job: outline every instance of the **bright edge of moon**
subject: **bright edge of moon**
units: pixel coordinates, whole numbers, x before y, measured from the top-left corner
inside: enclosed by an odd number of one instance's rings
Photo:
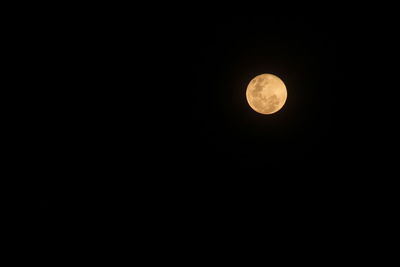
[[[250,82],[247,87],[246,94],[247,101],[252,109],[257,112],[261,114],[272,114],[280,110],[284,105],[286,101],[287,97],[287,90],[285,85],[282,80],[278,77],[272,74],[262,74],[253,78]]]

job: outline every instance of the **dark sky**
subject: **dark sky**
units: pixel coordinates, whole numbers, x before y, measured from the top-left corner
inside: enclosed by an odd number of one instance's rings
[[[325,195],[361,185],[358,170],[370,149],[379,147],[374,137],[382,138],[376,125],[384,125],[377,114],[362,108],[375,87],[364,80],[374,70],[367,67],[380,55],[370,41],[367,47],[361,45],[372,34],[380,34],[367,17],[323,11],[280,14],[237,12],[192,14],[177,11],[158,16],[142,16],[117,9],[108,13],[82,12],[73,19],[60,19],[58,13],[27,30],[35,44],[27,54],[36,74],[31,77],[44,88],[34,95],[38,100],[34,114],[27,115],[34,133],[29,139],[43,141],[30,143],[33,158],[42,162],[31,166],[33,170],[42,171],[43,178],[39,181],[41,205],[45,210],[76,209],[80,210],[124,207],[132,205],[140,209],[149,204],[155,205],[160,211],[170,204],[177,210],[210,207],[216,203],[233,210],[233,203],[247,202],[257,206],[273,200],[282,205],[308,199],[312,202]],[[246,85],[254,76],[269,72],[280,77],[288,88],[288,98],[284,108],[276,114],[263,116],[250,109],[245,98]]]
[[[217,165],[221,163],[231,166],[223,168],[242,168],[262,173],[262,169],[283,170],[288,166],[312,165],[324,162],[319,159],[327,156],[335,137],[332,132],[334,128],[334,110],[335,98],[334,89],[340,74],[337,64],[335,36],[328,25],[314,25],[313,20],[300,17],[271,16],[259,18],[247,18],[218,21],[207,34],[197,60],[192,64],[196,81],[193,90],[193,133],[197,140],[198,150],[210,150],[211,157],[204,161]],[[245,96],[246,86],[253,77],[262,73],[273,73],[285,80],[288,90],[288,99],[284,109],[272,116],[262,116],[249,109]]]

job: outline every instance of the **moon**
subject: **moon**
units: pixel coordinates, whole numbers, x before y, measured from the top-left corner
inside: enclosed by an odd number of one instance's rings
[[[250,82],[247,87],[246,94],[247,101],[251,108],[255,111],[261,114],[271,114],[275,113],[281,109],[284,105],[286,101],[287,97],[287,90],[285,85],[282,80],[278,77],[272,74],[262,74],[253,78]]]

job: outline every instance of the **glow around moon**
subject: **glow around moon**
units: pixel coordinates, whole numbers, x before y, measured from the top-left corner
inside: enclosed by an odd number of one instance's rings
[[[252,109],[259,113],[264,114],[272,114],[280,110],[284,105],[286,101],[287,97],[287,92],[286,87],[282,80],[276,76],[271,74],[261,74],[252,79],[247,87],[246,93],[246,97],[249,104]]]

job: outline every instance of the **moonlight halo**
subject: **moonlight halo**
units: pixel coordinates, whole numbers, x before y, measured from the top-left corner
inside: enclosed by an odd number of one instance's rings
[[[249,104],[252,109],[257,112],[263,114],[272,114],[280,110],[284,105],[286,101],[287,97],[287,92],[286,87],[282,80],[278,77],[272,74],[262,74],[257,76],[252,79],[247,87],[246,93],[246,97]]]

